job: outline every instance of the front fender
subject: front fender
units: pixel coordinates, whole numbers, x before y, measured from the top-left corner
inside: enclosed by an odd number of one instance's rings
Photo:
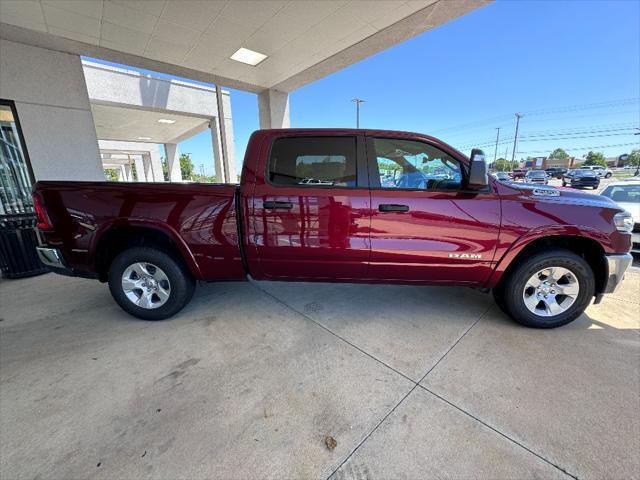
[[[608,246],[610,242],[609,236],[602,232],[589,226],[573,225],[558,225],[554,226],[547,226],[535,228],[520,236],[517,240],[513,242],[502,257],[497,263],[484,288],[493,288],[499,283],[506,270],[524,249],[533,242],[542,238],[565,237],[587,238],[596,242],[601,246],[604,251],[609,250]]]

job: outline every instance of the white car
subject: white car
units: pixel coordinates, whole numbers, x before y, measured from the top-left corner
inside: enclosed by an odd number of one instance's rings
[[[629,212],[633,216],[634,226],[632,233],[632,239],[633,243],[632,250],[634,252],[640,253],[640,179],[630,179],[630,180],[615,182],[609,184],[600,194],[613,200],[622,208]]]
[[[583,169],[587,169],[595,171],[600,178],[610,178],[612,175],[612,171],[608,168],[597,165],[592,165],[588,166],[582,166],[579,168]]]

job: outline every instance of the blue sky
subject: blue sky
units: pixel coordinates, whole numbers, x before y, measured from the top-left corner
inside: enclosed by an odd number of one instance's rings
[[[356,97],[366,100],[361,109],[361,127],[415,131],[432,134],[468,153],[473,145],[482,145],[489,158],[493,158],[496,127],[501,127],[501,139],[498,156],[511,156],[516,112],[523,112],[516,158],[545,155],[558,146],[564,148],[572,155],[582,156],[588,147],[616,146],[596,148],[607,156],[620,155],[640,146],[640,135],[632,135],[640,123],[640,1],[630,0],[576,1],[498,1],[299,89],[290,95],[291,121],[294,127],[355,127],[355,106],[349,99]],[[254,94],[231,90],[237,161],[240,166],[249,135],[258,127],[257,99]],[[213,172],[209,133],[205,133],[180,144],[181,152],[190,152],[196,165],[204,163],[206,172]]]

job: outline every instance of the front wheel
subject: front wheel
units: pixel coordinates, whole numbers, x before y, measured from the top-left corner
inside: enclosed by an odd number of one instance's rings
[[[535,255],[520,263],[509,275],[502,286],[504,293],[502,300],[504,309],[514,320],[526,326],[537,328],[555,328],[569,323],[582,314],[589,304],[594,294],[595,282],[593,271],[585,260],[572,252],[560,249],[553,250]]]
[[[136,247],[124,251],[115,258],[110,266],[108,278],[109,286],[112,295],[121,308],[132,315],[145,320],[160,320],[170,317],[179,311],[188,303],[192,296],[195,288],[195,282],[190,273],[182,263],[167,252],[147,247]]]
[[[612,175],[612,173],[607,173],[605,176],[606,179],[610,178]]]

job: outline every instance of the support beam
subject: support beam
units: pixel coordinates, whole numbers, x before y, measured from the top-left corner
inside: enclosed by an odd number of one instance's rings
[[[170,182],[180,182],[184,179],[182,179],[179,156],[180,156],[177,144],[173,143],[169,143],[164,145],[166,154],[169,179]]]
[[[259,120],[261,129],[286,128],[290,128],[289,101],[289,97],[287,93],[276,90],[270,89],[258,94]]]

